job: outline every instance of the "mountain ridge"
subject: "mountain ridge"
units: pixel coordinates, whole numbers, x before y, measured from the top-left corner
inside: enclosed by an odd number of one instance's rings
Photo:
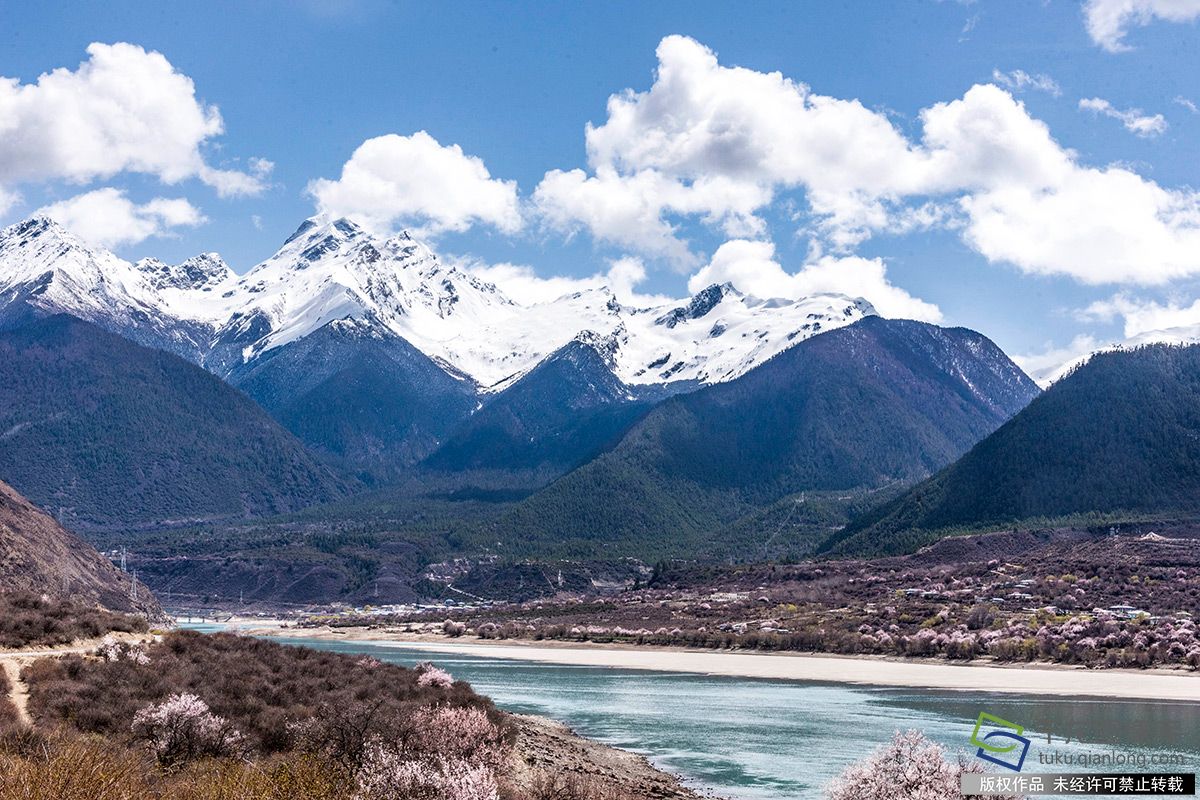
[[[542,543],[577,543],[566,555],[644,547],[659,553],[671,550],[654,544],[672,538],[692,554],[721,545],[712,537],[739,517],[801,491],[867,491],[896,481],[910,482],[923,478],[955,459],[1037,395],[1037,386],[989,339],[966,329],[944,329],[923,323],[870,317],[803,341],[733,381],[709,386],[665,400],[635,423],[613,448],[520,503],[488,530],[495,538]]]
[[[892,501],[868,512],[821,546],[822,551],[840,555],[888,553],[912,549],[939,538],[938,532],[1014,524],[1023,520],[1061,517],[1073,514],[1124,512],[1178,513],[1200,511],[1200,361],[1200,345],[1151,344],[1136,349],[1099,353],[1051,386],[1014,417],[943,470]]]
[[[288,511],[342,497],[348,488],[251,399],[198,366],[165,351],[148,348],[68,315],[55,315],[0,334],[0,390],[5,401],[0,407],[0,477],[74,529],[137,526]]]
[[[876,312],[864,299],[819,293],[799,300],[760,299],[740,293],[730,283],[710,286],[692,297],[648,307],[623,305],[606,286],[571,292],[549,301],[520,300],[457,266],[444,264],[430,248],[407,233],[377,238],[349,219],[306,220],[271,257],[238,276],[214,253],[205,253],[173,266],[149,257],[131,264],[100,248],[92,248],[48,218],[36,217],[0,230],[0,324],[23,306],[41,314],[68,313],[143,343],[177,353],[224,377],[252,358],[297,340],[335,321],[368,319],[406,341],[452,373],[469,376],[483,392],[500,390],[587,329],[614,339],[613,372],[627,384],[714,383],[732,379],[798,341]]]

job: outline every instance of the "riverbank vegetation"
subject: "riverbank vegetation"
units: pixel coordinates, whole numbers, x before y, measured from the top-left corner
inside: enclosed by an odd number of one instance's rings
[[[149,798],[334,800],[638,800],[639,796],[582,773],[530,766],[522,760],[522,727],[461,681],[429,664],[411,670],[369,658],[287,646],[241,636],[177,631],[147,644],[107,641],[92,654],[39,659],[20,673],[28,689],[33,728],[22,727],[0,701],[0,800],[141,800]]]
[[[553,599],[402,615],[352,615],[308,620],[307,625],[362,625],[490,639],[521,639],[946,659],[958,661],[986,658],[1002,662],[1050,662],[1093,667],[1169,667],[1200,670],[1200,633],[1192,615],[1200,612],[1200,538],[1155,533],[1136,536],[1072,530],[1004,533],[945,541],[916,555],[888,559],[710,567],[662,562],[641,587],[610,595],[562,594]]]

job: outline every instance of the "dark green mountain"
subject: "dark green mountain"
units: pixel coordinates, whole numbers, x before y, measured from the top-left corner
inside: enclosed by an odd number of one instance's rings
[[[454,428],[467,418],[476,403],[474,382],[452,374],[401,338],[369,323],[346,320],[333,322],[294,342],[273,349],[233,371],[228,378],[305,443],[347,469],[377,479],[390,477],[429,454]]]
[[[824,546],[824,550],[844,554],[892,553],[916,549],[952,529],[979,528],[1034,518],[1049,518],[1086,512],[1195,512],[1200,509],[1200,346],[1153,345],[1130,351],[1100,353],[1051,387],[1024,410],[948,468],[893,501],[865,515]]]
[[[520,553],[554,552],[569,555],[703,556],[722,551],[720,531],[741,517],[801,491],[866,491],[893,483],[918,481],[950,462],[1005,421],[1037,394],[1037,387],[989,339],[966,329],[945,329],[922,323],[869,317],[857,323],[808,339],[737,379],[666,400],[633,426],[616,447],[517,505],[486,531],[485,539]]]
[[[616,377],[604,352],[606,342],[596,337],[581,337],[560,348],[473,414],[442,447],[426,460],[424,467],[446,472],[502,471],[528,474],[534,482],[543,482],[587,461],[614,444],[633,422],[649,408],[651,403],[637,400],[633,390]]]
[[[147,348],[72,317],[58,315],[0,334],[0,478],[72,527],[130,527],[176,521],[286,512],[342,496],[346,486],[251,400],[201,368],[165,352]]]

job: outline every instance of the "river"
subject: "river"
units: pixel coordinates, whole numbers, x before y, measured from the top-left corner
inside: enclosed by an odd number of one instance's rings
[[[420,661],[433,661],[509,710],[559,719],[590,738],[646,755],[655,765],[683,776],[689,786],[735,800],[773,800],[820,797],[822,787],[849,763],[869,753],[897,730],[918,728],[950,749],[966,752],[977,714],[983,711],[1023,725],[1032,741],[1025,772],[1195,771],[1200,755],[1200,706],[1195,704],[980,695],[557,665],[428,652],[363,642],[275,639],[280,642],[348,653],[368,653],[384,661],[410,666]],[[1040,765],[1039,760],[1057,753],[1074,757],[1109,754],[1147,760],[1142,769]],[[1151,764],[1148,759],[1167,757],[1182,760],[1171,767]]]

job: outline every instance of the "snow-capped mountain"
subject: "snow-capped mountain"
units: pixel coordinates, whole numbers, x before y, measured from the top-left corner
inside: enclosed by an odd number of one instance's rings
[[[153,258],[142,259],[135,263],[138,270],[146,275],[147,280],[157,290],[202,291],[211,291],[227,283],[235,282],[237,278],[235,274],[217,253],[205,253],[188,259],[177,265],[170,265]]]
[[[66,313],[116,331],[137,342],[170,351],[198,362],[208,349],[211,337],[208,321],[191,313],[193,295],[204,287],[181,287],[169,278],[189,272],[184,265],[172,267],[156,261],[131,264],[102,249],[90,247],[56,223],[42,216],[0,230],[0,324],[33,315]],[[230,272],[226,279],[235,279]]]
[[[405,233],[391,237],[375,237],[349,219],[305,221],[274,255],[239,277],[213,252],[173,265],[149,258],[131,264],[106,251],[90,247],[47,218],[35,218],[0,231],[0,322],[15,305],[44,313],[67,312],[134,338],[183,354],[224,376],[246,363],[339,320],[352,320],[400,337],[453,373],[492,393],[503,389],[557,350],[576,339],[602,345],[618,379],[631,386],[685,383],[714,383],[733,379],[801,340],[875,313],[866,301],[832,293],[797,300],[761,299],[739,293],[731,284],[713,286],[681,302],[643,309],[624,305],[606,287],[573,293],[548,302],[525,302],[462,269],[442,262],[427,246]]]

